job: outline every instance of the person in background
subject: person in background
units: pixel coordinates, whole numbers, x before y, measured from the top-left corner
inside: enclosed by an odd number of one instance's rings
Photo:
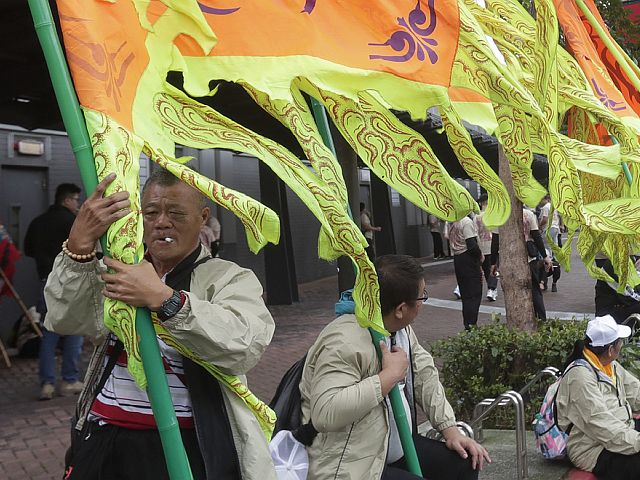
[[[427,297],[424,269],[416,259],[403,255],[383,255],[375,261],[380,288],[381,311],[385,328],[392,334],[379,344],[382,354],[382,368],[368,330],[361,327],[353,313],[343,313],[324,329],[308,352],[299,387],[301,396],[302,424],[311,423],[319,433],[307,449],[309,456],[308,480],[409,480],[421,478],[409,472],[394,417],[391,412],[388,395],[394,385],[398,385],[424,477],[434,480],[475,480],[486,462],[491,462],[487,451],[472,439],[461,434],[457,428],[454,413],[447,399],[432,357],[419,343],[411,326]],[[446,442],[426,438],[417,434],[415,404],[420,406],[433,426],[441,433]]]
[[[213,257],[217,257],[220,249],[220,241],[221,227],[219,222],[215,216],[211,216],[207,224],[203,225],[200,232],[200,241],[210,252]]]
[[[555,208],[551,214],[552,205],[550,197],[548,194],[542,199],[538,221],[539,229],[542,235],[543,241],[548,255],[552,257],[553,269],[549,272],[545,271],[544,264],[540,266],[539,278],[541,279],[540,286],[541,290],[547,290],[548,282],[548,277],[552,275],[552,292],[557,292],[557,282],[561,274],[560,266],[553,256],[553,251],[547,237],[547,230],[554,245],[561,246],[560,229],[561,223],[559,214]]]
[[[481,251],[484,257],[482,264],[482,269],[487,285],[487,291],[486,298],[491,301],[496,301],[498,295],[497,291],[498,277],[494,273],[491,267],[491,255],[492,233],[485,225],[483,219],[486,210],[488,199],[487,194],[482,194],[478,201],[482,211],[473,218],[478,232],[478,243]]]
[[[466,330],[477,324],[479,308],[482,300],[483,281],[482,263],[485,261],[478,242],[478,233],[475,222],[466,215],[461,220],[451,223],[448,230],[448,236],[454,259],[454,268],[462,302],[463,323]]]
[[[365,204],[362,202],[360,202],[360,225],[364,235],[368,242],[368,246],[365,250],[369,258],[372,262],[375,260],[374,232],[379,232],[383,229],[381,227],[377,227],[372,225],[371,215],[365,208]]]
[[[62,183],[56,188],[54,204],[45,212],[33,220],[28,227],[24,243],[25,255],[35,258],[41,293],[36,308],[43,323],[46,319],[47,307],[43,293],[46,280],[52,269],[55,257],[62,251],[62,244],[68,236],[80,206],[80,187],[72,183]],[[84,385],[80,380],[79,360],[84,337],[77,335],[63,336],[61,376],[62,380],[59,390],[60,395],[79,394]],[[42,327],[43,335],[40,346],[39,360],[40,400],[50,400],[55,393],[56,375],[56,367],[55,352],[61,336]]]
[[[551,203],[550,197],[547,193],[543,198],[541,202],[540,207],[538,218],[538,224],[540,232],[546,232],[549,225],[549,219],[550,215]]]
[[[618,284],[618,277],[610,260],[606,256],[597,262],[600,267],[614,280],[611,284],[603,280],[597,279],[595,287],[595,312],[596,316],[602,316],[609,315],[613,317],[617,323],[623,323],[630,315],[640,313],[640,287],[632,288],[627,284],[622,292],[617,292]],[[640,261],[639,257],[632,256],[636,269],[640,269]]]
[[[441,220],[433,214],[429,214],[428,217],[429,226],[433,241],[433,258],[437,260],[438,259],[445,258],[445,253],[443,247],[443,241],[441,232],[442,226],[442,220]]]
[[[0,267],[10,283],[16,271],[16,263],[20,258],[20,253],[16,247],[7,231],[2,223],[0,223]],[[11,289],[9,287],[2,276],[0,276],[0,298],[4,295],[12,295]]]
[[[534,212],[523,206],[523,228],[531,279],[532,297],[534,311],[537,318],[541,320],[546,320],[546,310],[542,292],[540,288],[540,274],[541,268],[539,259],[541,257],[545,272],[551,272],[553,266],[551,258],[546,251]],[[494,274],[497,272],[499,255],[499,234],[494,233],[492,240],[492,252],[491,256],[492,270]]]
[[[559,384],[556,397],[557,425],[568,434],[567,451],[569,460],[577,468],[591,472],[600,480],[637,480],[640,476],[640,434],[632,413],[640,410],[640,381],[617,362],[625,341],[631,334],[631,329],[625,325],[619,325],[610,315],[595,318],[588,323],[584,340],[578,340],[568,359],[564,375]]]

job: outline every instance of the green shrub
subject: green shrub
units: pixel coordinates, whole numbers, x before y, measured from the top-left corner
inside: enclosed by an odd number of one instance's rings
[[[640,378],[640,343],[638,343],[638,333],[635,334],[631,342],[627,344],[622,348],[620,356],[618,360],[625,368],[639,378]]]
[[[508,390],[519,390],[541,370],[550,365],[561,369],[576,340],[583,338],[587,321],[548,320],[540,323],[536,332],[526,332],[508,327],[498,319],[495,323],[463,332],[453,337],[435,342],[431,350],[435,358],[442,363],[441,380],[445,387],[447,396],[458,418],[467,422],[471,420],[475,405],[484,398],[496,396]],[[526,400],[526,419],[531,419],[540,406],[549,380],[532,389]],[[514,428],[514,416],[511,410],[499,409],[484,422],[486,427]]]

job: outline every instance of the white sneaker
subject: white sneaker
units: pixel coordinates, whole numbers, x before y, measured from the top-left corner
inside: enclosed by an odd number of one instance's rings
[[[491,301],[496,301],[497,299],[498,294],[497,293],[497,289],[491,289],[487,291],[487,299]]]
[[[39,395],[39,400],[51,400],[53,397],[55,392],[55,388],[53,384],[47,383],[45,383],[41,388],[40,397]]]
[[[65,396],[79,394],[82,390],[84,385],[82,381],[69,382],[63,381],[60,387],[59,392],[61,396]]]
[[[461,299],[460,290],[458,285],[457,284],[453,292],[457,299]]]

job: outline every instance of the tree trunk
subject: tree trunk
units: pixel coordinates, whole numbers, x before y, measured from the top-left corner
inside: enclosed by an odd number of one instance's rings
[[[498,143],[499,176],[508,191],[511,203],[511,214],[506,223],[500,227],[500,269],[502,290],[504,294],[507,325],[523,330],[532,331],[536,330],[536,322],[533,309],[531,280],[523,228],[522,203],[515,195],[510,167],[501,145]]]

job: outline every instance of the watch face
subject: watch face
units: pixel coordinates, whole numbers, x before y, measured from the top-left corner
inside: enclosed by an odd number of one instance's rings
[[[178,291],[174,291],[171,297],[164,302],[161,309],[162,316],[169,317],[173,316],[181,309],[181,297]]]

